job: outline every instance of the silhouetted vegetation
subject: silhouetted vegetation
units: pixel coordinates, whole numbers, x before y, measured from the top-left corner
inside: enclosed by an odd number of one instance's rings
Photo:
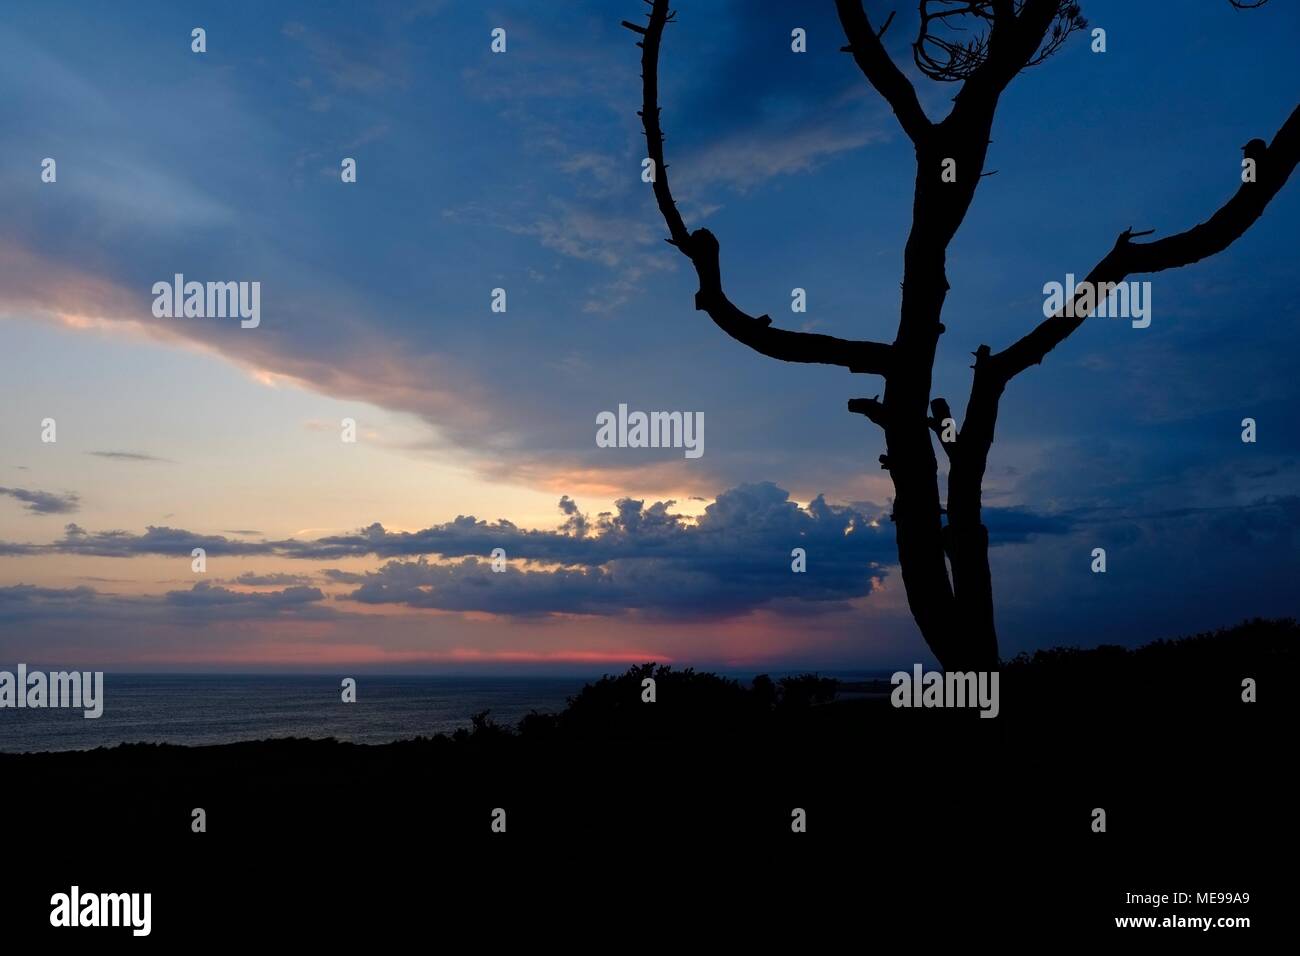
[[[1066,750],[1078,764],[1124,762],[1115,744],[1159,733],[1167,753],[1203,741],[1205,732],[1225,737],[1233,747],[1263,746],[1277,732],[1267,718],[1294,711],[1290,674],[1300,669],[1300,625],[1288,619],[1252,621],[1230,628],[1128,650],[1119,647],[1059,648],[1016,657],[1001,670],[1000,713],[995,720],[980,719],[976,709],[899,709],[891,706],[888,679],[846,684],[811,673],[774,679],[762,674],[748,684],[709,673],[647,663],[587,684],[559,713],[530,713],[514,727],[497,724],[485,710],[455,733],[373,746],[326,740],[284,739],[200,747],[134,743],[73,753],[0,755],[0,775],[40,777],[48,794],[96,792],[102,807],[181,812],[173,797],[194,790],[194,806],[229,798],[252,817],[277,800],[292,806],[292,794],[314,794],[310,806],[355,786],[360,808],[384,793],[396,800],[423,800],[430,794],[488,798],[494,782],[522,778],[570,793],[648,772],[641,762],[653,756],[655,775],[693,773],[700,781],[730,772],[756,786],[803,786],[805,776],[839,775],[846,782],[874,769],[886,775],[942,750],[953,774],[964,760],[1050,761],[1053,755]],[[1242,703],[1242,680],[1258,682],[1258,703]],[[654,678],[655,702],[643,702],[644,679]],[[36,803],[45,810],[57,804],[43,798]]]
[[[204,917],[210,903],[187,892],[207,880],[218,896],[253,879],[274,886],[282,861],[316,856],[329,876],[367,847],[417,862],[416,884],[436,873],[443,891],[477,866],[482,887],[516,874],[533,886],[548,869],[572,865],[609,876],[612,890],[629,870],[660,873],[658,891],[690,878],[711,893],[709,874],[726,865],[730,881],[757,879],[775,867],[827,892],[846,888],[830,876],[862,865],[935,894],[936,879],[951,879],[945,908],[965,899],[996,906],[1011,885],[1017,914],[1032,896],[1041,912],[1109,912],[1117,885],[1176,886],[1192,872],[1204,884],[1239,881],[1243,846],[1266,853],[1289,845],[1294,703],[1300,629],[1293,620],[1257,622],[1139,648],[1056,649],[1018,657],[1002,669],[1000,716],[981,720],[973,710],[893,708],[888,679],[845,685],[814,675],[743,681],[647,663],[586,685],[559,714],[530,713],[515,727],[500,726],[484,711],[457,733],[370,746],[327,740],[282,739],[204,747],[136,744],[72,753],[0,755],[4,819],[22,822],[15,845],[32,844],[15,858],[48,862],[50,872],[32,885],[30,909],[69,885],[68,840],[77,844],[76,878],[84,885],[123,886],[124,861],[138,861],[145,885],[159,890],[158,918]],[[1111,830],[1100,841],[1088,826],[1092,807],[1106,808]],[[508,838],[491,833],[491,815],[498,807],[508,814]],[[1243,703],[1240,683],[1249,676],[1258,683],[1258,703]],[[191,811],[206,809],[208,833],[191,832]],[[791,832],[795,807],[807,813],[807,834]],[[642,702],[642,680],[654,677],[656,701]]]

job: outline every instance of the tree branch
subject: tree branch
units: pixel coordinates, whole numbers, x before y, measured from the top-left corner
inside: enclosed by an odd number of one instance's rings
[[[1019,72],[1046,59],[1060,46],[1074,29],[1081,28],[1086,23],[1078,15],[1077,6],[1058,0],[1025,0],[1017,15],[1009,3],[992,3],[992,25],[983,48],[976,50],[979,56],[957,96],[958,104],[978,102],[990,111],[999,96]]]
[[[913,86],[888,55],[879,39],[893,17],[892,13],[879,32],[873,29],[860,0],[836,0],[837,11],[849,45],[842,50],[852,53],[855,61],[870,83],[890,105],[904,130],[915,144],[925,139],[932,127],[920,104]]]
[[[1255,222],[1292,173],[1300,157],[1300,106],[1295,109],[1269,146],[1251,143],[1246,150],[1257,159],[1257,182],[1243,184],[1236,194],[1207,221],[1174,236],[1148,243],[1133,243],[1132,238],[1150,233],[1124,230],[1111,250],[1087,276],[1087,283],[1118,282],[1133,273],[1152,273],[1197,262],[1226,248]],[[974,528],[978,525],[982,481],[995,430],[1001,395],[1010,379],[1029,366],[1040,363],[1047,353],[1080,326],[1089,313],[1077,307],[1072,317],[1063,312],[1049,318],[1009,348],[995,355],[983,344],[976,353],[970,398],[959,434],[960,455],[954,457],[949,477],[949,526]]]
[[[1154,273],[1191,264],[1220,252],[1241,236],[1261,216],[1269,202],[1280,191],[1300,160],[1300,106],[1296,107],[1268,146],[1255,151],[1256,182],[1243,182],[1236,194],[1206,221],[1175,235],[1149,243],[1133,243],[1134,236],[1147,234],[1125,230],[1108,253],[1087,276],[1085,281],[1092,284],[1121,282],[1130,274]],[[994,374],[1004,383],[1030,366],[1038,363],[1082,324],[1089,310],[1076,308],[1049,317],[1017,342],[992,357]]]
[[[1000,399],[1006,384],[994,370],[989,346],[981,345],[974,354],[975,360],[971,392],[966,411],[958,436],[960,455],[953,456],[948,485],[948,507],[950,524],[955,523],[959,527],[974,527],[980,524],[981,493],[987,458],[993,440]]]
[[[850,399],[847,404],[848,410],[853,413],[863,414],[882,428],[886,427],[887,417],[883,403],[879,400],[879,396],[870,399],[864,398]]]
[[[624,21],[624,25],[643,38],[636,44],[642,48],[643,103],[641,112],[649,157],[654,163],[653,193],[671,236],[668,240],[693,262],[701,286],[695,297],[695,308],[706,312],[718,327],[741,343],[762,354],[785,361],[846,366],[850,371],[886,375],[890,362],[891,346],[883,343],[841,339],[827,335],[790,331],[772,327],[768,315],[754,317],[737,308],[724,294],[720,274],[720,250],[718,241],[707,228],[689,232],[672,196],[665,162],[658,104],[658,60],[664,26],[676,16],[668,9],[668,0],[652,0],[648,26],[643,28]]]

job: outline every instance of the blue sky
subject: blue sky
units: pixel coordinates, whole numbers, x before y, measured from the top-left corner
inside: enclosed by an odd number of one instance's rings
[[[893,555],[880,431],[843,406],[881,383],[837,369],[782,364],[743,349],[693,310],[694,273],[671,247],[640,172],[638,51],[618,21],[640,16],[641,4],[574,0],[559,11],[528,3],[292,4],[8,4],[0,30],[0,175],[7,206],[0,246],[0,658],[142,667],[312,666],[344,661],[396,666],[663,659],[730,665],[885,666],[928,657],[907,614]],[[1297,541],[1296,305],[1291,294],[1300,193],[1291,183],[1241,241],[1210,261],[1153,277],[1151,328],[1097,318],[1008,388],[986,484],[1003,654],[1061,643],[1133,642],[1231,623],[1253,614],[1294,614]],[[1274,132],[1296,104],[1293,50],[1300,14],[1287,3],[1239,13],[1222,0],[1195,0],[1173,21],[1155,4],[1085,2],[1084,16],[1107,31],[1107,53],[1093,54],[1084,35],[1014,82],[1001,103],[985,181],[948,255],[950,290],[934,392],[963,408],[973,348],[1006,346],[1041,318],[1043,283],[1086,273],[1126,226],[1175,233],[1207,217],[1237,188],[1241,143]],[[728,292],[740,307],[789,327],[889,341],[896,330],[902,246],[910,221],[912,148],[847,55],[832,3],[683,2],[664,43],[662,107],[675,191],[687,221],[719,235]],[[149,288],[179,272],[193,279],[261,281],[261,327],[213,319],[154,319]],[[595,447],[595,414],[619,406],[705,413],[706,454]],[[342,554],[311,544],[378,526],[381,546]],[[485,571],[476,547],[493,538],[519,561],[504,578]],[[901,10],[886,39],[910,76],[911,10]],[[955,88],[916,78],[923,105],[941,117]],[[196,540],[212,545],[207,577],[196,581],[188,553]],[[806,578],[789,574],[789,549],[813,541]],[[339,443],[341,417],[360,422],[356,446]],[[1090,574],[1090,550],[1107,547],[1108,574]],[[808,289],[808,313],[789,313],[791,288]],[[807,29],[809,52],[790,53],[791,28]],[[1244,416],[1259,421],[1259,442],[1240,442]],[[507,53],[489,52],[490,30],[507,29]],[[58,443],[39,442],[44,417],[58,420]],[[341,158],[357,159],[358,182],[340,182]],[[40,182],[45,156],[58,160],[58,183]],[[495,287],[508,290],[507,313],[488,310]],[[194,26],[207,29],[207,53],[190,52]],[[85,546],[112,531],[113,548]]]

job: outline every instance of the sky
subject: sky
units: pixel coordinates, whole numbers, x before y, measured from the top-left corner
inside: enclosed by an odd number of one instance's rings
[[[844,402],[882,391],[879,378],[770,360],[729,339],[693,307],[694,271],[670,245],[641,170],[639,51],[619,21],[641,16],[637,1],[373,3],[11,3],[0,21],[0,548],[0,661],[120,670],[610,670],[641,661],[760,670],[889,668],[932,660],[910,618],[899,577],[881,432]],[[984,489],[1002,656],[1058,645],[1134,644],[1298,611],[1300,386],[1292,369],[1300,313],[1292,293],[1300,187],[1291,182],[1241,240],[1210,261],[1150,277],[1151,327],[1097,317],[1006,390]],[[1170,20],[1161,5],[1090,0],[1082,13],[1107,35],[1107,52],[1093,53],[1086,33],[1016,79],[1001,100],[984,182],[948,254],[949,291],[934,389],[962,416],[975,347],[1004,348],[1042,319],[1043,284],[1088,272],[1126,226],[1170,235],[1205,219],[1238,188],[1242,143],[1274,133],[1296,104],[1294,4],[1237,12],[1224,0],[1194,0]],[[687,222],[719,236],[727,294],[742,308],[786,327],[889,342],[895,335],[914,166],[911,145],[847,54],[832,2],[684,1],[663,42],[660,100],[675,193]],[[187,280],[260,282],[260,321],[154,316],[152,286],[180,272]],[[619,408],[703,413],[705,451],[597,447],[596,416]],[[921,78],[910,59],[916,12],[904,4],[885,39],[933,119],[944,116],[956,87]],[[1107,573],[1091,572],[1093,548],[1107,549]],[[793,28],[807,30],[807,53],[790,51]],[[794,547],[806,549],[807,573],[790,571]],[[1242,418],[1257,420],[1257,442],[1241,441]],[[791,312],[793,288],[806,289],[807,312]],[[193,28],[206,30],[206,53],[191,51]],[[356,182],[341,181],[343,158],[356,160]],[[496,27],[506,30],[506,52],[489,49]]]

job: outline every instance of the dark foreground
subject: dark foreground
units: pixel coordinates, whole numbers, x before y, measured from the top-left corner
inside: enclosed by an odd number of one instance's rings
[[[641,702],[642,669],[589,686],[559,715],[530,717],[511,731],[484,720],[458,735],[369,747],[328,741],[285,740],[198,748],[140,745],[77,753],[0,756],[0,803],[6,833],[0,911],[6,942],[37,931],[88,945],[151,945],[124,929],[51,929],[50,896],[77,884],[85,892],[152,892],[152,946],[196,939],[386,939],[395,935],[448,949],[454,930],[472,932],[472,950],[490,950],[497,935],[528,933],[536,944],[589,936],[587,948],[620,951],[634,940],[674,947],[688,931],[695,940],[793,935],[802,950],[906,935],[917,947],[952,936],[981,943],[1031,936],[1051,943],[1099,934],[1133,937],[1135,946],[1214,942],[1235,949],[1285,933],[1295,861],[1295,675],[1300,672],[1300,628],[1293,622],[1254,622],[1226,632],[1125,651],[1056,652],[1003,666],[998,718],[980,720],[974,711],[894,709],[887,699],[822,701],[827,687],[813,679],[747,689],[708,675],[658,670],[656,703]],[[1250,928],[1116,928],[1115,917],[1249,917]],[[1126,894],[1168,894],[1173,901],[1157,907],[1127,902]],[[1195,902],[1204,893],[1249,894],[1249,902]],[[1242,679],[1257,680],[1258,702],[1242,702]],[[193,809],[206,810],[207,833],[191,832]],[[791,832],[794,809],[806,811],[806,833]],[[505,810],[506,833],[491,830],[496,808]],[[1093,832],[1095,808],[1106,811],[1106,832]]]

